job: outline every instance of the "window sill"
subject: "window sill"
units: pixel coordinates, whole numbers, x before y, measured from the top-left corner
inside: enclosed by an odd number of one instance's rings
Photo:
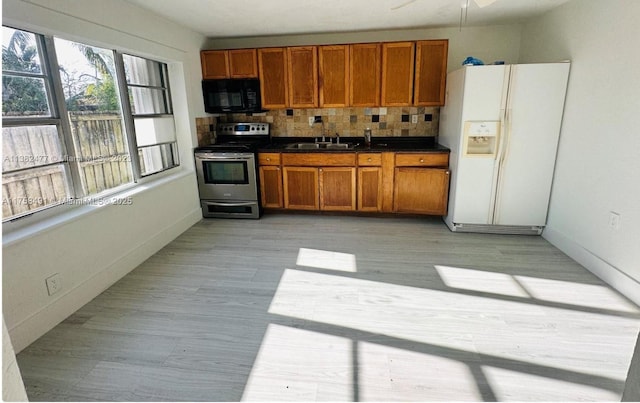
[[[72,205],[62,205],[50,208],[16,220],[7,222],[2,224],[2,246],[6,247],[34,236],[57,228],[88,216],[117,203],[126,204],[128,199],[140,194],[162,186],[185,177],[194,175],[194,171],[180,168],[176,171],[170,170],[165,173],[142,181],[136,184],[132,184],[121,191],[109,194],[102,197],[97,197],[93,200],[101,200],[92,204],[90,196],[88,204]]]

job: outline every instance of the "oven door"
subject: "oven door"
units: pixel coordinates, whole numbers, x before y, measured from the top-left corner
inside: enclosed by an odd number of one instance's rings
[[[217,153],[195,153],[195,159],[200,200],[231,201],[258,201],[255,158],[253,153]]]

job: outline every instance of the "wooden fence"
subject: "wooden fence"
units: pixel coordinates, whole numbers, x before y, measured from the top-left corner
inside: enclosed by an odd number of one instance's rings
[[[46,206],[66,202],[72,194],[66,179],[69,167],[76,163],[79,170],[84,194],[91,195],[132,181],[130,157],[119,113],[71,112],[70,119],[74,143],[67,146],[75,149],[75,157],[65,155],[55,126],[27,126],[3,128],[3,179],[2,183],[3,201],[3,219],[23,214]]]

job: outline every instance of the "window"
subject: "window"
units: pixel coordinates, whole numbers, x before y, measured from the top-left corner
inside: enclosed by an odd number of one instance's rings
[[[14,217],[62,203],[70,198],[69,177],[61,135],[61,122],[51,93],[51,77],[44,54],[44,42],[42,37],[34,34],[3,27],[2,73],[2,137],[3,141],[2,186],[3,218]]]
[[[2,83],[2,115],[3,163],[2,167],[3,221],[16,218],[75,199],[101,196],[121,186],[135,182],[142,177],[178,166],[177,146],[166,64],[101,48],[10,28],[3,26]]]
[[[63,93],[72,140],[68,146],[68,151],[74,162],[72,168],[77,170],[82,196],[94,195],[133,181],[130,154],[123,123],[123,117],[118,90],[114,56],[113,51],[55,38],[54,42]]]
[[[167,77],[167,65],[158,62],[129,55],[123,55],[124,65],[131,110],[133,116],[141,175],[144,176],[171,168],[178,165],[176,136]]]

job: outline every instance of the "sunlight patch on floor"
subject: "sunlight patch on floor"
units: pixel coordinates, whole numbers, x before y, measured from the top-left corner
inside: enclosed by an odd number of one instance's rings
[[[301,266],[340,271],[349,272],[357,272],[356,261],[356,257],[352,254],[321,250],[304,248],[300,248],[299,251],[296,263],[297,266]]]
[[[530,296],[511,275],[507,274],[447,266],[435,265],[435,268],[445,284],[450,287],[460,289],[519,297],[529,298]]]
[[[359,342],[358,347],[358,357],[359,369],[358,380],[360,401],[395,401],[401,395],[403,401],[479,401],[483,399],[478,389],[476,381],[466,363],[455,359],[434,355],[367,342]]]
[[[583,307],[593,308],[632,313],[640,313],[639,308],[607,286],[518,275],[513,275],[488,271],[439,265],[435,265],[436,270],[445,284],[451,288],[516,297],[537,299],[539,300]]]
[[[597,285],[532,277],[516,275],[514,277],[523,288],[534,298],[541,300],[601,309],[606,309],[615,311],[635,313],[640,313],[638,307],[610,288],[603,285]]]
[[[242,401],[352,401],[353,392],[352,353],[352,341],[346,338],[274,324],[269,324],[245,387]]]
[[[620,395],[611,391],[587,385],[574,383],[556,378],[551,373],[548,378],[526,373],[487,366],[483,366],[482,370],[498,401],[520,400],[519,396],[527,396],[528,401],[544,401],[548,402],[557,401],[619,401]]]
[[[538,317],[544,315],[538,306],[533,305],[421,288],[292,269],[285,269],[268,311],[270,313],[382,334],[403,339],[462,349],[466,351],[475,351],[470,334],[493,335],[496,327],[504,327],[503,316],[505,309],[517,310],[519,314]],[[478,313],[479,304],[483,307],[482,314]]]
[[[461,360],[346,338],[271,323],[267,329],[244,390],[242,401],[358,401],[375,400],[392,401],[401,396],[403,401],[477,401],[483,399],[477,388],[476,381],[467,364]]]
[[[486,296],[469,295],[462,292],[443,291],[292,269],[285,269],[269,308],[269,313],[382,335],[401,340],[420,343],[433,349],[446,348],[444,354],[456,354],[464,360],[478,353],[502,359],[506,362],[548,368],[555,368],[600,376],[611,377],[612,381],[619,381],[616,376],[626,371],[628,364],[621,360],[613,361],[607,351],[609,345],[633,344],[633,340],[619,340],[619,336],[611,335],[611,327],[625,330],[622,335],[637,334],[638,320],[576,309],[537,305],[533,299],[523,302],[504,299],[494,295]],[[563,353],[551,355],[546,352],[551,343]],[[596,342],[601,348],[593,349]],[[607,324],[599,327],[601,321]]]

